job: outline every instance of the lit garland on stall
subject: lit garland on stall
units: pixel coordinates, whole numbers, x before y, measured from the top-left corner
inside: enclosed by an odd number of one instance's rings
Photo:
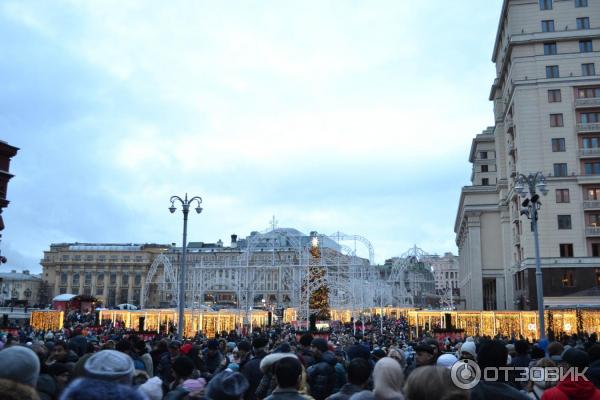
[[[33,329],[40,330],[51,330],[55,331],[60,329],[63,327],[64,317],[64,313],[61,311],[32,311],[30,323]]]

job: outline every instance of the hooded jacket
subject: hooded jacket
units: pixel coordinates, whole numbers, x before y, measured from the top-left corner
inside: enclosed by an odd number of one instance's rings
[[[592,382],[581,379],[579,380],[572,380],[569,375],[565,380],[561,381],[557,386],[547,390],[544,393],[541,400],[600,400],[600,389],[597,389]]]

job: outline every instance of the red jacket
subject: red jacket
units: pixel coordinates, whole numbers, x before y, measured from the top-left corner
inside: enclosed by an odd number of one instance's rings
[[[541,400],[600,400],[600,390],[595,387],[592,382],[581,379],[573,381],[569,375],[565,380],[560,382],[557,386],[546,390],[543,394]]]

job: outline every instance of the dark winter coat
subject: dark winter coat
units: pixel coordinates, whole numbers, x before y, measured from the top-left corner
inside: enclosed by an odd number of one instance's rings
[[[335,366],[337,362],[335,355],[332,352],[328,351],[323,353],[319,359],[307,370],[308,382],[310,389],[310,394],[317,400],[323,400],[333,393],[336,381],[336,375]]]

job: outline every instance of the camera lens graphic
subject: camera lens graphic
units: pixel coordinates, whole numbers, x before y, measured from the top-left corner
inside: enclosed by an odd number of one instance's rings
[[[454,384],[458,387],[466,390],[475,387],[481,378],[481,371],[479,367],[476,362],[471,360],[466,359],[455,363],[452,367],[451,372],[451,377]]]

